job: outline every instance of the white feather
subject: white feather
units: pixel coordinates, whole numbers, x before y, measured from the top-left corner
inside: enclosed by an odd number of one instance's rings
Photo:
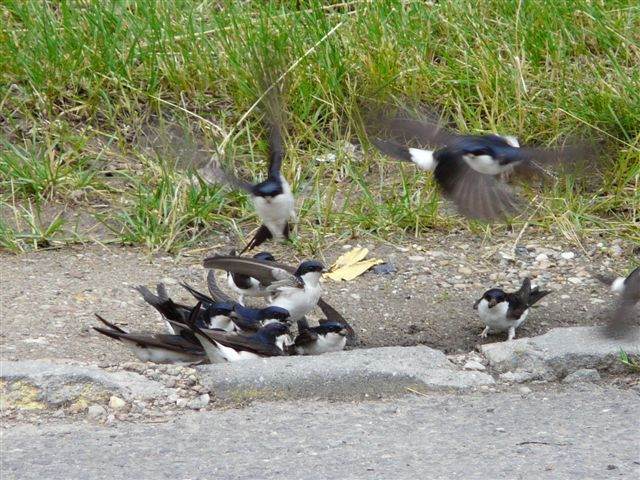
[[[497,303],[494,307],[489,307],[489,304],[487,300],[483,298],[478,305],[478,310],[479,316],[482,322],[493,331],[503,331],[520,326],[527,318],[529,309],[525,310],[518,320],[507,320],[508,302],[505,301]]]
[[[121,337],[121,341],[129,348],[138,359],[144,362],[148,361],[155,363],[183,364],[196,362],[202,359],[200,356],[188,353],[179,352],[155,347],[143,347],[134,342]]]
[[[512,168],[511,164],[501,165],[490,155],[479,155],[467,154],[462,156],[463,160],[473,169],[480,173],[491,175],[497,175]]]
[[[413,148],[408,148],[409,153],[411,158],[411,161],[419,168],[426,171],[434,171],[436,166],[435,158],[434,160],[433,155],[433,151]]]
[[[339,351],[343,350],[346,344],[346,336],[337,334],[338,333],[330,332],[323,336],[319,334],[317,341],[310,345],[306,346],[300,346],[296,347],[296,353],[299,355],[318,355],[329,352]]]
[[[288,310],[290,315],[290,319],[295,322],[303,317],[313,309],[317,304],[320,298],[321,292],[321,286],[319,281],[322,274],[321,272],[308,272],[301,277],[304,282],[304,288],[290,287],[279,287],[276,292],[270,306],[277,306]]]
[[[253,198],[257,214],[276,240],[284,239],[283,231],[290,218],[295,218],[294,205],[294,198],[290,187],[287,181],[283,178],[281,178],[283,193],[272,197],[267,197],[253,196]]]
[[[622,293],[624,290],[625,286],[624,284],[626,279],[623,277],[617,277],[612,283],[610,288],[612,292],[618,293]]]

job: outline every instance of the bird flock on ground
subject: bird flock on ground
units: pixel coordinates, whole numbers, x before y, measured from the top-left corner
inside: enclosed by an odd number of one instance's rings
[[[320,281],[325,267],[319,261],[307,260],[294,267],[277,262],[270,252],[261,252],[251,257],[242,255],[269,240],[287,241],[290,234],[290,220],[295,220],[294,197],[290,185],[282,175],[282,163],[285,156],[282,126],[272,108],[266,108],[265,121],[270,140],[270,150],[266,180],[253,184],[239,179],[214,159],[208,166],[214,177],[231,187],[249,193],[262,224],[238,256],[233,249],[229,255],[215,255],[204,259],[203,266],[208,270],[206,294],[187,284],[181,284],[194,298],[194,304],[184,305],[173,301],[162,284],[157,284],[155,293],[143,286],[136,287],[145,302],[158,311],[166,324],[167,333],[143,333],[129,332],[96,314],[105,327],[93,327],[96,331],[121,342],[130,348],[139,360],[160,363],[221,363],[284,355],[316,355],[340,350],[358,344],[355,332],[339,312],[321,298],[322,289]],[[494,135],[459,135],[444,128],[436,122],[421,120],[408,114],[386,115],[377,112],[368,126],[369,141],[382,153],[396,159],[414,163],[419,169],[432,172],[442,194],[455,205],[459,213],[468,218],[492,221],[522,213],[527,207],[506,182],[504,177],[519,170],[527,173],[544,171],[540,164],[559,162],[571,164],[592,154],[585,146],[544,149],[521,147],[514,137]],[[486,337],[489,333],[506,331],[508,340],[515,338],[516,329],[526,320],[531,307],[550,292],[541,290],[526,277],[517,292],[506,292],[499,288],[490,288],[472,305],[485,327],[479,337]],[[634,323],[634,309],[640,298],[640,267],[625,278],[596,276],[620,294],[619,304],[612,315],[605,331],[608,335],[624,335]],[[238,296],[235,301],[217,285],[215,271],[225,272],[229,289]],[[310,327],[307,316],[317,305],[326,317]],[[246,297],[261,298],[266,304],[260,308],[244,306]],[[438,145],[435,151],[425,148]]]

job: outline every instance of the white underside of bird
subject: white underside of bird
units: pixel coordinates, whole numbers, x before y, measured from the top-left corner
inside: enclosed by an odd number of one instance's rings
[[[330,332],[325,335],[319,335],[316,341],[312,345],[296,346],[296,353],[299,355],[318,355],[329,352],[342,351],[346,344],[346,336],[332,332]]]
[[[179,352],[150,346],[146,347],[143,347],[136,343],[125,338],[120,338],[121,342],[127,346],[140,361],[145,362],[149,361],[150,362],[164,364],[190,364],[201,360],[201,357],[193,354]]]
[[[508,340],[515,338],[515,329],[519,327],[526,319],[528,315],[529,309],[525,310],[518,320],[513,320],[507,319],[507,312],[510,305],[505,301],[497,303],[494,307],[489,307],[489,303],[486,299],[482,299],[478,304],[477,310],[481,321],[487,326],[479,336],[484,339],[490,331],[508,331]]]
[[[283,193],[274,197],[266,197],[254,196],[253,198],[257,214],[276,240],[281,240],[285,238],[283,232],[290,218],[295,218],[294,205],[294,198],[290,187],[287,181],[283,178],[281,178]]]
[[[316,306],[321,296],[321,286],[319,280],[322,272],[310,272],[305,274],[301,277],[304,282],[304,288],[281,286],[277,288],[273,295],[273,299],[269,306],[277,306],[289,310],[290,318],[294,322],[302,318]]]
[[[224,345],[214,340],[216,344],[215,348],[217,348],[224,361],[231,362],[254,360],[264,357],[256,353],[244,350],[238,350]],[[284,350],[284,345],[291,341],[289,335],[281,335],[276,337],[275,344],[280,350]]]

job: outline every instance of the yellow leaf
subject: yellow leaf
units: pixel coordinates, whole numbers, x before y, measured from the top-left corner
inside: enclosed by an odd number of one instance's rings
[[[329,270],[334,271],[342,267],[350,265],[362,260],[366,257],[368,253],[368,248],[357,247],[344,254],[339,257]]]
[[[384,262],[379,259],[375,259],[363,260],[368,253],[368,249],[357,247],[339,257],[331,268],[331,272],[323,276],[338,282],[342,280],[350,281],[361,275],[373,266]]]

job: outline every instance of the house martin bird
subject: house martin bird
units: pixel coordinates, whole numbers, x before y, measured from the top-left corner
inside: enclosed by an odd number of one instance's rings
[[[283,308],[289,312],[292,321],[296,321],[302,318],[316,306],[320,298],[321,290],[320,279],[324,268],[322,263],[317,261],[308,261],[302,262],[293,274],[278,264],[273,262],[251,258],[228,256],[215,256],[204,259],[203,264],[205,268],[220,269],[228,272],[237,273],[250,276],[256,279],[261,283],[272,298],[270,305]]]
[[[298,355],[318,355],[329,352],[339,351],[343,350],[347,342],[348,331],[344,324],[334,321],[321,321],[319,326],[313,327],[309,327],[307,322],[302,319],[297,321],[298,329],[298,334],[295,339],[293,344],[289,347],[292,352]]]
[[[432,172],[444,196],[454,203],[461,214],[469,218],[487,220],[512,215],[523,209],[523,204],[511,187],[500,181],[499,175],[512,172],[514,168],[531,173],[542,169],[534,162],[570,161],[587,157],[590,153],[587,148],[579,146],[553,150],[520,147],[516,137],[492,135],[457,135],[435,124],[409,119],[396,119],[387,123],[387,129],[400,133],[405,138],[427,145],[444,145],[435,150],[408,147],[397,143],[376,138],[371,139],[374,146],[387,155],[400,160],[414,163],[420,169]]]
[[[191,331],[187,330],[179,335],[166,334],[130,333],[108,321],[99,315],[95,314],[98,319],[109,328],[93,327],[97,332],[119,341],[128,347],[139,360],[144,362],[149,361],[154,363],[187,364],[199,363],[206,359],[205,351]]]
[[[173,302],[168,296],[164,285],[158,283],[156,296],[148,288],[141,286],[135,288],[142,296],[145,301],[156,309],[168,323],[169,330],[178,335],[184,328],[190,315],[191,315],[193,308]],[[235,325],[231,318],[234,307],[234,303],[224,303],[208,302],[205,309],[199,310],[196,320],[199,327],[209,329],[218,329],[230,332],[235,331]]]
[[[268,297],[269,295],[266,291],[265,287],[256,279],[247,275],[239,274],[240,273],[227,272],[227,281],[229,286],[238,296],[238,303],[244,306],[244,297]],[[253,256],[254,258],[262,260],[275,262],[275,259],[270,252],[261,252]],[[235,255],[235,250],[233,250],[230,255]]]
[[[211,363],[232,362],[256,359],[264,357],[285,355],[285,345],[291,342],[288,325],[278,322],[268,324],[262,327],[254,334],[250,336],[245,336],[216,331],[208,331],[200,329],[194,322],[190,325],[195,335],[202,345]]]
[[[530,307],[552,291],[540,291],[537,286],[532,288],[529,278],[525,278],[520,289],[517,292],[509,293],[497,288],[493,288],[485,292],[482,297],[474,303],[473,308],[477,309],[481,320],[486,326],[480,335],[481,338],[486,338],[490,331],[508,331],[508,340],[515,338],[515,330],[519,326],[526,320]]]
[[[245,334],[254,333],[261,327],[269,323],[278,322],[288,323],[290,320],[289,312],[285,309],[277,306],[270,306],[263,308],[254,308],[246,307],[236,302],[231,301],[228,297],[224,296],[218,298],[224,298],[224,302],[219,302],[213,298],[197,290],[185,283],[181,283],[181,286],[191,293],[199,302],[206,306],[205,312],[213,306],[220,306],[225,309],[225,313],[235,326],[235,331]]]
[[[596,273],[594,274],[597,279],[610,286],[611,291],[619,294],[619,299],[617,307],[611,315],[605,331],[606,335],[610,337],[618,337],[626,335],[634,324],[634,320],[638,318],[635,312],[635,307],[640,301],[640,266],[631,272],[627,277],[616,277],[604,275]]]
[[[267,177],[264,181],[254,184],[241,180],[229,172],[224,170],[215,162],[211,162],[208,167],[211,171],[211,175],[207,174],[221,180],[236,189],[245,191],[250,194],[257,213],[262,222],[262,224],[253,237],[240,253],[241,254],[258,246],[267,240],[273,238],[277,240],[289,240],[289,219],[295,219],[294,203],[294,197],[289,184],[281,174],[281,168],[285,152],[281,129],[274,117],[266,121],[270,134],[270,150]]]
[[[347,346],[355,346],[357,343],[357,336],[354,330],[351,326],[337,310],[321,298],[320,298],[317,304],[328,322],[336,322],[344,325],[347,330]],[[217,284],[214,271],[210,270],[207,277],[208,288],[212,299],[216,301],[225,303],[232,302],[231,298],[224,293]],[[293,274],[297,269],[286,265],[278,264],[279,267]]]

